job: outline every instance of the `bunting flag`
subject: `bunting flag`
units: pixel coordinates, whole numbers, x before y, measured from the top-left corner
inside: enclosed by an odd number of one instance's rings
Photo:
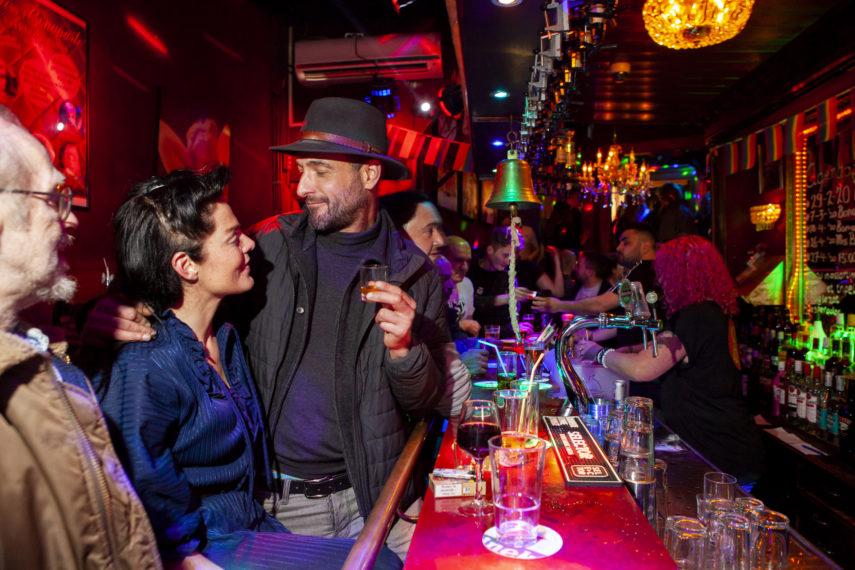
[[[768,127],[764,131],[765,138],[766,158],[765,160],[767,163],[776,161],[782,158],[784,153],[784,145],[783,126],[779,124]]]
[[[836,136],[837,122],[837,96],[833,96],[822,103],[817,108],[818,125],[819,129],[819,138],[820,142],[825,142],[831,140]]]
[[[724,157],[726,172],[728,175],[736,173],[739,169],[739,141],[734,141],[724,145]]]
[[[395,125],[387,125],[388,149],[389,156],[403,160],[417,159],[421,163],[458,171],[471,171],[472,165],[471,148],[470,144],[427,135]]]
[[[757,137],[756,132],[745,136],[742,146],[742,156],[741,165],[743,170],[749,170],[754,168],[756,161],[756,155]]]
[[[795,115],[787,119],[786,130],[786,138],[785,153],[789,155],[792,154],[801,149],[804,135],[804,112]]]

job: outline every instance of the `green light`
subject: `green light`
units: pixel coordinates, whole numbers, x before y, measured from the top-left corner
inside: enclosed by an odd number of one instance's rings
[[[500,89],[493,92],[492,95],[494,98],[501,99],[507,98],[510,94],[506,91]]]
[[[467,226],[467,221],[464,219],[465,220],[461,221],[460,228],[461,228],[461,232],[465,231]]]
[[[684,198],[686,201],[690,201],[692,199],[692,195],[691,191],[685,191],[684,194]]]

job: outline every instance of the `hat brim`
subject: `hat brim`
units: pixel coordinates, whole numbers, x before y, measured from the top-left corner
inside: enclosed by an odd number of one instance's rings
[[[331,142],[312,139],[301,139],[291,144],[271,147],[271,150],[297,156],[324,155],[337,155],[352,156],[367,159],[375,159],[383,163],[382,179],[391,180],[403,180],[411,178],[409,169],[401,162],[386,155],[364,152]]]

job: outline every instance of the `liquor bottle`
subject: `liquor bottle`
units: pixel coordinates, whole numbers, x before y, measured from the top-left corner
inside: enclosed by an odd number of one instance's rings
[[[747,400],[748,396],[748,388],[753,367],[755,350],[747,347],[743,358],[741,376],[741,386],[740,391],[743,398]]]
[[[833,385],[834,379],[834,371],[826,368],[823,377],[824,382],[822,387],[818,392],[818,398],[817,402],[818,412],[818,418],[817,427],[820,437],[826,440],[830,439],[831,416],[829,414],[829,410],[834,395],[834,389]]]
[[[801,381],[802,369],[802,360],[793,360],[793,367],[787,371],[787,422],[792,425],[797,425],[799,418],[798,400],[799,396],[799,385]]]
[[[834,445],[839,445],[839,439],[842,425],[845,424],[848,429],[848,423],[841,421],[841,413],[845,405],[845,399],[846,377],[841,374],[835,374],[835,386],[834,394],[829,404],[829,414],[830,418],[829,429],[829,438]]]
[[[801,360],[794,360],[792,372],[790,375],[787,390],[788,422],[793,426],[799,426],[798,400],[801,390],[803,363]]]
[[[777,355],[768,356],[763,359],[763,364],[760,370],[758,381],[758,387],[756,400],[759,410],[767,410],[771,403],[773,395],[773,380],[778,371],[777,360]]]
[[[814,434],[818,434],[818,401],[821,390],[821,379],[822,369],[818,364],[813,366],[812,377],[806,378],[806,382],[804,386],[806,415],[806,422],[803,428],[809,433]]]
[[[786,360],[779,357],[778,364],[778,369],[777,374],[773,380],[772,414],[776,419],[786,414],[786,398],[787,394],[786,379]]]
[[[852,425],[855,418],[855,389],[853,389],[855,382],[851,382],[852,378],[848,376],[847,381],[847,399],[839,414],[840,428],[840,433],[839,437],[840,443],[840,448],[842,453],[850,456],[855,454],[855,426]]]
[[[830,345],[829,356],[825,363],[826,370],[836,371],[839,363],[839,356],[842,351],[842,339],[838,338],[832,337]]]

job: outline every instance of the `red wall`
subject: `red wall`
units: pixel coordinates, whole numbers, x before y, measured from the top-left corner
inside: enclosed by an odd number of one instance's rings
[[[232,173],[229,200],[239,219],[247,225],[276,211],[271,189],[272,158],[271,99],[281,79],[275,78],[276,30],[272,19],[249,0],[180,1],[84,0],[61,0],[62,6],[88,22],[89,62],[88,68],[90,153],[89,178],[91,209],[75,211],[81,223],[70,255],[73,271],[80,281],[79,301],[101,292],[102,258],[107,258],[114,269],[111,217],[130,185],[156,173],[157,119],[162,115],[183,139],[188,125],[203,113],[216,119],[220,128],[227,122],[232,127],[230,162]],[[151,31],[168,50],[164,55],[146,43],[128,26],[128,15],[137,19]]]

